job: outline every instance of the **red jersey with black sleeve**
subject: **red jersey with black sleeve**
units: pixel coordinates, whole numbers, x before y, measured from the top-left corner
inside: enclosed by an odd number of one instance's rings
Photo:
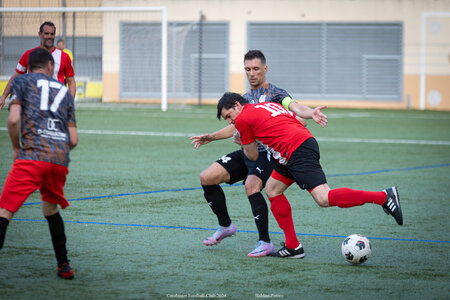
[[[62,51],[55,47],[51,53],[53,57],[54,61],[54,71],[53,78],[57,80],[62,83],[64,83],[64,78],[74,77],[74,72],[71,59],[68,54]],[[16,72],[23,74],[27,73],[28,67],[28,57],[31,52],[40,47],[36,47],[25,52],[20,59],[18,64],[16,68]]]
[[[280,164],[286,164],[294,151],[307,139],[313,137],[309,130],[304,127],[295,117],[280,104],[271,102],[266,102],[257,104],[246,104],[241,113],[235,118],[235,126],[239,133],[242,145],[249,144],[255,141],[271,153],[274,158],[278,160]]]
[[[69,146],[70,137],[68,127],[75,127],[76,126],[74,101],[66,86],[46,75],[41,73],[29,73],[15,78],[12,83],[12,96],[11,105],[16,104],[21,105],[21,138],[22,146],[19,152],[18,160],[29,160],[42,161],[62,165],[67,167],[70,161],[69,156],[70,149]]]

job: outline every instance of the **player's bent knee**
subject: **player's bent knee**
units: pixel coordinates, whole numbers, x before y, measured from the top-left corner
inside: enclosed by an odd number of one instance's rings
[[[311,195],[317,204],[321,207],[329,207],[328,192],[329,194],[330,189],[328,185],[327,184],[323,184],[318,186],[317,187],[310,191]]]
[[[327,197],[314,197],[314,199],[319,206],[324,208],[329,207],[329,202]]]
[[[58,208],[56,204],[43,201],[41,204],[43,213],[45,217],[51,216],[57,213],[58,213]]]
[[[261,192],[263,185],[262,180],[257,177],[253,178],[251,177],[253,176],[248,176],[246,181],[245,182],[245,188],[247,196],[249,196],[253,194]]]
[[[218,184],[222,183],[220,182],[210,175],[210,173],[206,173],[202,172],[200,175],[200,180],[201,184],[206,186],[207,185],[212,185]]]
[[[208,185],[209,180],[208,175],[206,171],[206,170],[202,172],[201,171],[200,177],[200,181],[202,185]]]
[[[12,218],[14,214],[14,213],[10,211],[0,207],[0,217],[2,217],[6,219],[10,222],[11,222]]]
[[[266,195],[270,198],[272,198],[277,196],[280,195],[276,193],[274,189],[268,186],[266,186],[265,189]]]
[[[323,201],[323,200],[319,202],[316,203],[319,205],[319,206],[324,208],[329,207],[329,205],[328,201]]]
[[[200,180],[202,185],[215,185],[230,181],[230,178],[229,174],[225,171],[225,169],[222,171],[216,169],[212,169],[211,167],[201,172],[200,176]]]
[[[265,191],[268,197],[270,198],[278,196],[284,193],[284,190],[281,189],[269,184],[266,184]]]
[[[247,196],[254,195],[252,194],[259,193],[261,190],[261,188],[253,186],[248,187],[246,186],[245,188]]]

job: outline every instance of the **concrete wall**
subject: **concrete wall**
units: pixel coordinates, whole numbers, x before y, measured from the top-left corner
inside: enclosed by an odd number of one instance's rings
[[[342,21],[370,21],[377,22],[402,21],[404,26],[404,97],[403,102],[333,101],[322,101],[303,99],[303,102],[312,105],[325,104],[336,107],[386,108],[399,109],[410,107],[415,108],[420,108],[420,60],[421,18],[422,12],[450,12],[450,1],[446,0],[279,0],[162,0],[140,0],[132,1],[104,0],[104,6],[167,6],[168,21],[197,21],[201,10],[205,16],[207,21],[228,21],[230,25],[230,90],[243,93],[245,89],[245,77],[242,60],[247,49],[246,24],[251,21],[287,21],[291,22]],[[430,44],[427,48],[427,60],[426,95],[431,94],[431,101],[425,103],[428,109],[450,110],[450,17],[429,18],[427,24],[427,40]],[[118,75],[112,71],[104,75],[104,100],[113,101],[118,98],[118,90],[113,88],[118,86]],[[270,73],[270,60],[268,64]],[[210,101],[215,102],[215,98]]]

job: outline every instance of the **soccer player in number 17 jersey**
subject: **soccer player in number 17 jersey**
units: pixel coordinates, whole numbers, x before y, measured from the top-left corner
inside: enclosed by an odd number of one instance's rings
[[[66,86],[51,77],[54,69],[54,59],[48,50],[38,48],[29,54],[30,73],[15,78],[12,84],[12,100],[9,108],[8,127],[13,149],[13,164],[4,184],[0,198],[0,249],[2,248],[7,228],[13,217],[31,193],[39,189],[42,201],[41,205],[43,213],[48,222],[54,250],[58,266],[57,275],[65,279],[71,279],[75,276],[67,258],[66,241],[64,223],[58,209],[57,205],[64,209],[70,203],[65,199],[63,190],[68,172],[69,152],[78,144],[78,137],[76,127],[74,101]],[[22,148],[18,141],[21,135]]]

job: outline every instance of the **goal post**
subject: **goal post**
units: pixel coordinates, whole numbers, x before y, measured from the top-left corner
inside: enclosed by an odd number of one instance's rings
[[[158,21],[161,25],[161,40],[160,73],[158,80],[160,84],[161,110],[166,112],[167,108],[167,65],[168,55],[167,38],[168,34],[167,17],[167,12],[166,7],[161,6],[147,7],[135,7],[122,7],[0,7],[1,21],[2,22],[0,32],[3,39],[5,36],[5,24],[8,14],[16,13],[25,15],[34,13],[40,15],[39,24],[30,25],[36,34],[41,21],[45,19],[44,21],[51,20],[49,16],[53,16],[73,13],[74,14],[80,13],[93,14],[98,13],[104,15],[115,13],[134,13],[134,17],[122,17],[128,21],[148,21],[142,14],[153,12],[160,13],[160,17]],[[116,32],[116,36],[112,39],[118,44],[120,32]],[[0,55],[4,55],[3,47],[6,45],[0,44]],[[109,46],[119,49],[119,45],[110,45]],[[115,53],[118,57],[120,51],[116,49]],[[109,64],[103,57],[103,64]],[[115,20],[116,23],[122,22],[121,17],[120,20]],[[14,63],[14,67],[17,63],[17,60],[9,63]],[[12,27],[24,26],[18,24]],[[76,59],[73,64],[77,65]],[[142,16],[139,18],[135,17],[138,15]],[[24,33],[18,33],[19,36]],[[10,70],[12,75],[13,69]],[[73,19],[75,24],[75,16]],[[102,72],[105,68],[104,65]]]
[[[450,56],[446,57],[448,55],[447,50],[449,39],[450,12],[423,12],[421,15],[421,31],[420,54],[420,95],[419,110],[426,110],[426,102],[436,105],[440,104],[441,100],[441,92],[434,90],[427,95],[427,74],[436,74],[449,76],[446,59],[450,60]],[[441,19],[445,18],[447,26],[444,26]],[[432,46],[434,51],[426,50]]]

